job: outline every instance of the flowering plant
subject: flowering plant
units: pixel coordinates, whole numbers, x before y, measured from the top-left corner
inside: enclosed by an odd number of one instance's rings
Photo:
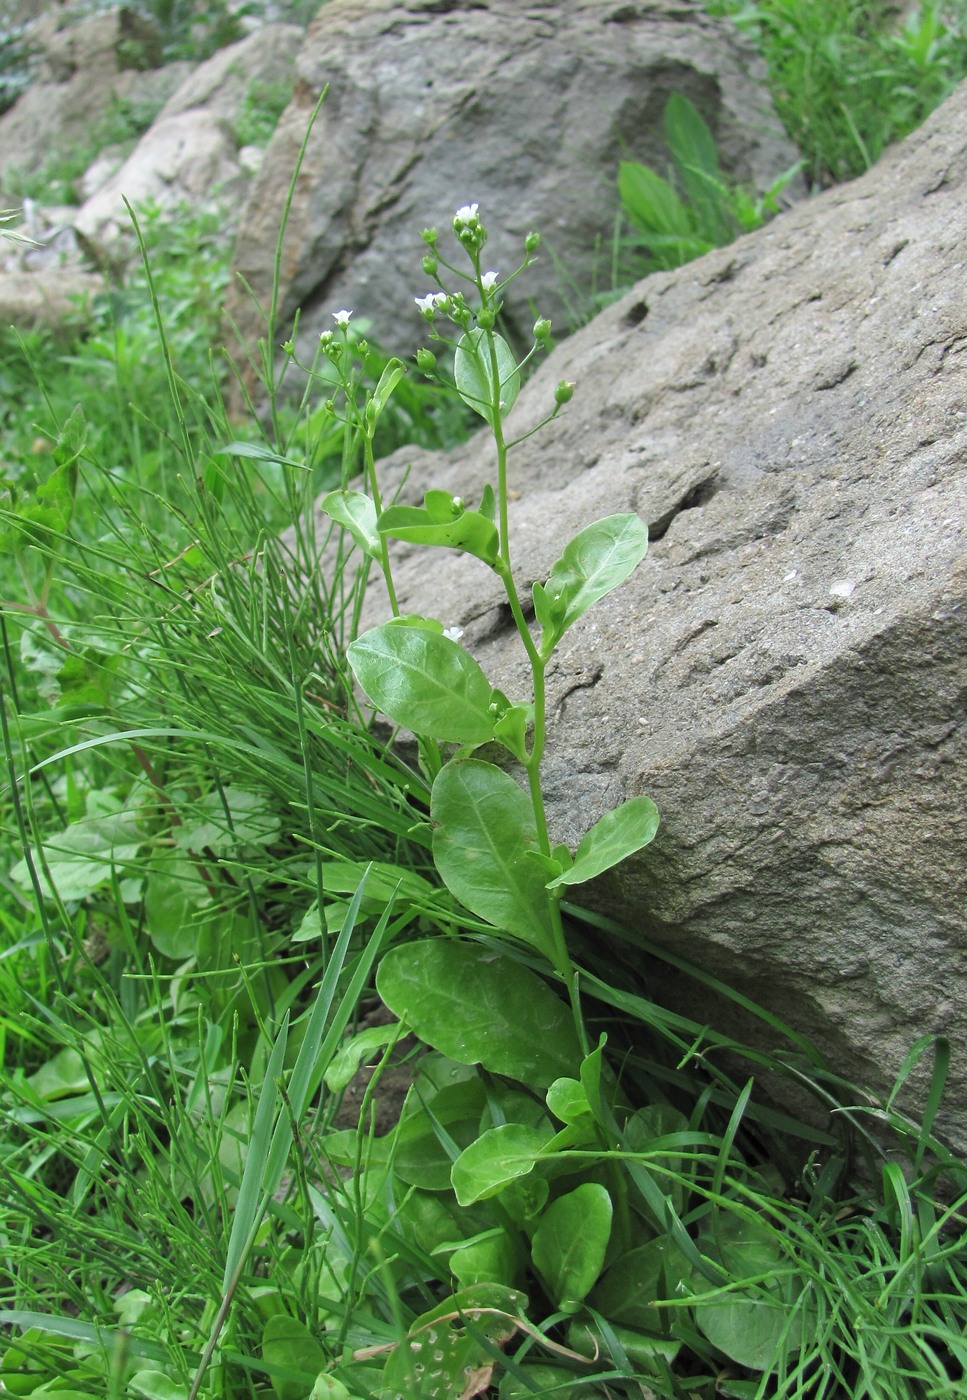
[[[508,456],[515,444],[504,429],[521,387],[521,368],[550,341],[550,321],[537,319],[531,349],[519,360],[497,328],[502,288],[530,264],[540,242],[537,234],[526,236],[523,261],[506,280],[481,265],[487,232],[474,202],[456,211],[451,228],[470,265],[467,273],[443,258],[436,229],[425,230],[423,268],[437,288],[414,299],[432,340],[452,346],[454,391],[487,422],[496,447],[497,483],[486,486],[476,509],[442,489],[427,489],[422,507],[382,504],[371,446],[378,417],[406,368],[392,360],[359,417],[366,448],[368,494],[348,489],[329,493],[322,505],[383,571],[393,616],[350,643],[348,658],[358,684],[383,714],[416,734],[431,793],[430,813],[434,861],[446,886],[478,919],[539,951],[566,985],[573,1012],[576,1047],[588,1054],[577,979],[564,936],[559,900],[569,887],[594,878],[649,842],[657,830],[658,814],[649,797],[636,796],[598,820],[574,851],[550,838],[541,781],[541,766],[547,738],[545,680],[547,664],[566,630],[598,600],[626,580],[646,552],[648,532],[636,514],[614,515],[588,525],[567,545],[545,581],[532,587],[536,636],[530,632],[512,567],[509,521]],[[400,615],[392,574],[389,540],[456,549],[479,560],[500,578],[531,671],[531,696],[513,701],[493,687],[476,660],[437,619]],[[475,749],[496,742],[524,769],[526,789],[504,768],[475,756]],[[350,311],[335,313],[337,331],[325,350],[345,367]],[[561,382],[545,424],[570,400],[575,385]],[[422,349],[416,362],[427,374],[440,377],[435,354]],[[444,320],[457,329],[455,340],[440,326]]]

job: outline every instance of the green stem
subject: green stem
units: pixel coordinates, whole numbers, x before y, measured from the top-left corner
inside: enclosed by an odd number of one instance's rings
[[[378,485],[373,448],[372,435],[364,431],[363,436],[365,468],[371,496],[376,512],[377,520],[382,513],[382,503]],[[393,580],[388,550],[384,541],[380,563],[386,585],[393,617],[399,617],[400,612]]]
[[[514,621],[528,657],[532,676],[534,723],[531,749],[525,765],[540,851],[546,857],[552,854],[540,771],[546,740],[546,714],[545,663],[532,637],[524,615],[512,569],[509,542],[509,502],[507,478],[508,449],[504,439],[499,402],[500,392],[499,373],[494,335],[488,331],[486,337],[490,355],[490,382],[493,387],[491,428],[497,452],[498,480],[499,555],[497,570],[504,586]],[[558,898],[549,892],[547,896],[552,936],[549,959],[567,986],[576,1031],[584,1056],[590,1052],[580,1001],[577,974],[568,952]]]

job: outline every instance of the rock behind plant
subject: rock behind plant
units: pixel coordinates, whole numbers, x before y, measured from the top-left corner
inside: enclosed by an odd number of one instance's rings
[[[559,379],[578,382],[569,410],[518,452],[517,573],[544,580],[563,540],[606,511],[638,510],[653,541],[644,565],[602,614],[575,624],[549,678],[551,726],[545,771],[554,834],[572,841],[606,810],[643,791],[657,800],[663,819],[656,841],[596,887],[596,904],[785,1017],[825,1049],[838,1072],[885,1090],[920,1036],[943,1033],[955,1043],[948,1129],[961,1147],[967,1102],[965,936],[967,829],[963,714],[967,661],[967,398],[963,373],[967,296],[959,269],[967,256],[967,86],[863,179],[792,209],[769,226],[674,273],[657,273],[558,349],[523,392],[507,431],[518,436],[541,417]],[[476,561],[445,553],[396,561],[399,607],[459,626],[491,682],[513,693],[521,663],[496,581]],[[430,484],[474,500],[494,469],[484,440],[442,462],[426,453],[399,453],[414,500]],[[645,987],[722,1026],[734,1012],[694,1006],[695,982],[681,989],[627,948]],[[374,586],[364,623],[381,619],[386,605]]]
[[[619,158],[629,157],[663,165],[662,112],[673,89],[693,99],[716,135],[725,172],[762,188],[797,160],[771,109],[760,62],[730,24],[708,17],[700,3],[602,4],[597,0],[518,7],[493,3],[441,5],[420,0],[329,0],[310,27],[298,58],[295,99],[281,121],[250,197],[237,247],[237,267],[258,294],[266,294],[276,253],[277,219],[312,106],[326,83],[330,91],[308,149],[293,203],[283,267],[284,315],[302,306],[302,350],[310,353],[334,306],[363,306],[392,351],[415,349],[409,316],[413,296],[433,288],[413,283],[412,249],[425,224],[446,225],[457,202],[480,199],[492,223],[487,266],[506,271],[527,229],[541,228],[548,252],[523,289],[507,288],[505,328],[522,343],[529,340],[533,300],[563,331],[571,314],[586,314],[595,282],[607,286],[610,246],[618,203],[615,182]],[[260,334],[248,297],[240,291],[231,301],[231,314],[242,327]]]

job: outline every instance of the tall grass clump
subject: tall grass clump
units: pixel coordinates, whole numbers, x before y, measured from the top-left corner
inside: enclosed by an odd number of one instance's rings
[[[728,16],[754,41],[766,60],[775,108],[804,158],[806,175],[813,185],[824,186],[857,176],[877,161],[887,145],[908,135],[948,96],[967,72],[967,12],[962,0],[927,0],[911,7],[885,3],[868,4],[853,0],[710,0],[705,6],[711,13]]]
[[[413,368],[365,347],[349,310],[337,310],[314,363],[301,368],[277,314],[278,274],[259,343],[238,363],[206,351],[166,299],[164,254],[139,220],[147,311],[117,304],[102,377],[89,382],[83,347],[70,357],[71,392],[50,383],[28,431],[9,423],[0,644],[3,835],[0,839],[0,1382],[6,1394],[162,1400],[432,1400],[661,1396],[670,1400],[932,1400],[961,1393],[967,1372],[966,1173],[937,1130],[950,1053],[942,1040],[915,1045],[900,1078],[925,1069],[929,1087],[921,1120],[859,1092],[807,1041],[754,1004],[580,903],[578,886],[651,839],[658,812],[640,797],[601,820],[572,852],[549,830],[541,784],[544,668],[566,628],[630,574],[647,544],[637,517],[611,515],[582,529],[531,592],[537,627],[528,628],[512,563],[513,408],[523,367],[496,329],[504,280],[484,266],[485,223],[469,204],[444,234],[424,233],[422,314],[431,341]],[[528,663],[530,690],[506,697],[435,619],[396,615],[392,565],[397,543],[456,550],[501,579]],[[492,438],[495,480],[474,505],[430,487],[419,506],[390,500],[378,459],[405,432],[443,433],[445,395],[480,417]],[[736,1005],[759,1026],[755,1045],[659,1005],[633,969],[655,958]],[[143,318],[145,377],[122,382],[116,334]],[[366,577],[386,581],[387,621],[360,632]],[[415,734],[417,757],[390,741],[385,718]],[[226,411],[226,374],[249,409],[237,418]],[[811,1109],[803,1119],[774,1105],[786,1093]],[[530,354],[542,355],[551,327],[539,317]],[[565,408],[575,386],[555,391],[548,418]],[[56,381],[54,353],[34,366]],[[538,247],[529,235],[516,277]]]

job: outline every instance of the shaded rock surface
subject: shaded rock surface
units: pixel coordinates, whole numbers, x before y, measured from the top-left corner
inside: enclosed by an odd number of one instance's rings
[[[605,810],[642,791],[657,799],[663,823],[655,844],[591,888],[591,898],[645,936],[702,965],[814,1038],[838,1071],[885,1090],[918,1037],[941,1032],[954,1042],[947,1129],[959,1148],[967,1147],[967,724],[967,85],[864,178],[796,207],[756,234],[671,274],[655,274],[559,348],[526,388],[508,423],[517,436],[545,415],[561,377],[579,385],[565,414],[514,452],[512,526],[518,579],[543,579],[566,539],[597,516],[634,509],[648,522],[653,545],[633,580],[571,629],[550,669],[548,782],[552,832],[573,842]],[[457,624],[493,683],[519,697],[526,674],[497,581],[474,559],[397,547],[395,575],[401,607]],[[401,452],[383,468],[389,482],[408,466],[407,499],[433,484],[475,500],[495,467],[483,437],[450,456]],[[690,1015],[722,1018],[654,966],[660,995],[687,998]],[[365,622],[385,617],[385,600],[373,584]]]
[[[157,35],[137,16],[123,8],[89,16],[61,29],[67,16],[55,9],[40,18],[31,36],[44,55],[36,80],[0,118],[0,190],[9,171],[15,170],[33,171],[43,166],[52,152],[83,146],[90,142],[92,130],[116,102],[128,102],[149,107],[162,105],[191,71],[191,64],[183,63],[161,66]],[[146,69],[144,64],[156,61],[158,66]]]
[[[237,268],[267,302],[281,211],[312,106],[327,83],[329,93],[307,149],[290,216],[282,271],[283,317],[302,307],[302,350],[309,353],[334,309],[354,307],[371,319],[382,342],[396,351],[415,348],[420,332],[412,297],[433,288],[419,271],[420,230],[429,224],[446,228],[456,206],[478,200],[492,215],[486,266],[507,274],[520,260],[525,232],[538,227],[552,253],[525,286],[509,288],[505,309],[513,329],[527,337],[534,318],[532,302],[561,326],[567,318],[562,280],[585,290],[606,275],[615,211],[617,161],[627,157],[666,167],[661,115],[670,92],[678,90],[695,102],[716,135],[725,171],[762,188],[797,159],[771,109],[760,62],[731,24],[708,16],[697,0],[656,0],[652,3],[512,3],[508,0],[439,3],[435,0],[329,0],[310,27],[299,55],[294,102],[283,116],[251,192],[236,250]],[[255,338],[262,331],[246,294],[238,293],[229,308],[234,320]]]
[[[123,199],[135,204],[151,199],[164,207],[211,202],[212,198],[237,201],[243,198],[251,174],[244,164],[234,129],[252,82],[280,82],[288,76],[304,32],[298,25],[268,24],[202,63],[180,84],[133,152],[82,206],[75,223],[86,236],[103,238],[129,225]]]

